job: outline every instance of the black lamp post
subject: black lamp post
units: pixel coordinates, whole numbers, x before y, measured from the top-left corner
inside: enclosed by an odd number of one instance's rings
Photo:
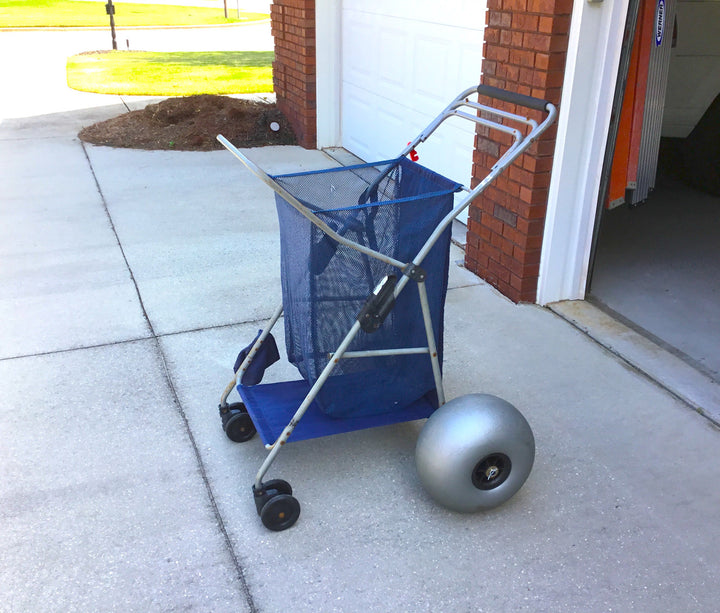
[[[115,28],[114,16],[115,12],[115,8],[112,0],[108,0],[107,4],[105,5],[106,11],[110,18],[110,23],[112,39],[112,46],[113,50],[117,50],[117,46]]]

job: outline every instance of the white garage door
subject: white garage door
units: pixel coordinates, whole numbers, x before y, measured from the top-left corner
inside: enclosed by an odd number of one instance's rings
[[[341,98],[341,134],[344,147],[367,161],[386,159],[396,155],[461,91],[480,82],[485,6],[484,0],[344,0],[342,9]],[[449,120],[419,149],[420,163],[466,185],[470,184],[474,123],[454,118]]]

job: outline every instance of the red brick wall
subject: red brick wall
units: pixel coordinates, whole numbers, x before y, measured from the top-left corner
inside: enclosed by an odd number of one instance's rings
[[[275,60],[273,64],[273,78],[278,107],[291,123],[300,144],[306,148],[316,148],[316,74],[315,51],[315,0],[275,0],[271,6],[271,22],[275,48]]]
[[[542,242],[556,131],[552,126],[538,141],[472,203],[469,213],[466,259],[466,266],[516,302],[535,302]],[[558,106],[563,81],[572,6],[572,0],[487,0],[487,10],[482,82],[491,85],[548,100]],[[473,185],[486,176],[499,155],[509,144],[509,138],[479,127],[473,161]],[[541,113],[517,108],[518,113],[540,119]],[[512,105],[502,104],[502,108],[513,112],[517,109]]]

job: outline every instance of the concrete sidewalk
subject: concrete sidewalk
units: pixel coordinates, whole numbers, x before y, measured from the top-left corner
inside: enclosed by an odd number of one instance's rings
[[[720,592],[720,463],[720,433],[711,423],[547,309],[512,304],[457,264],[452,266],[446,313],[445,381],[448,398],[481,391],[505,397],[526,415],[536,435],[537,458],[528,482],[510,502],[490,512],[461,516],[438,507],[422,491],[413,464],[414,445],[422,423],[410,423],[288,445],[269,474],[290,481],[303,508],[297,525],[282,533],[267,532],[258,519],[249,488],[266,452],[258,439],[234,445],[223,434],[216,408],[238,350],[248,342],[279,301],[278,235],[272,193],[227,153],[145,152],[86,146],[76,139],[78,127],[122,112],[120,105],[1,121],[0,126],[0,377],[4,392],[0,408],[0,612],[71,611],[456,612],[543,611],[716,611]],[[333,163],[324,153],[289,147],[248,150],[251,157],[271,172],[325,167]],[[268,381],[295,377],[294,369],[283,362],[267,372]],[[453,247],[453,260],[461,263],[462,253]]]

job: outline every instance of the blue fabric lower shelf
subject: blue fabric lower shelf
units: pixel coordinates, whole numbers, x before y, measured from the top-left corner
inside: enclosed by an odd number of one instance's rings
[[[237,387],[258,432],[264,444],[273,444],[290,421],[311,388],[305,380]],[[288,442],[304,440],[369,428],[426,418],[432,414],[434,408],[428,400],[422,398],[404,409],[390,413],[385,413],[378,415],[339,419],[327,416],[314,402],[310,407],[298,424]]]

